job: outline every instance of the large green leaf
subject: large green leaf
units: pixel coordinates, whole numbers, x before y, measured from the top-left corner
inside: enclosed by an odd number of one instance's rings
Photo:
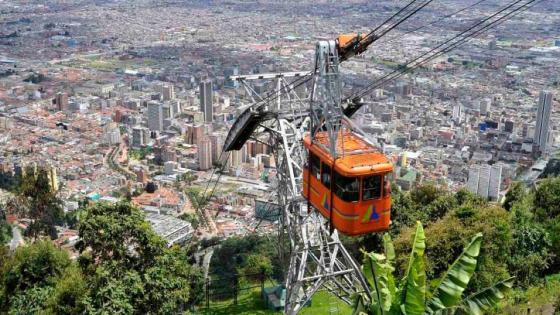
[[[455,314],[481,315],[484,315],[486,311],[496,306],[498,302],[504,298],[506,293],[510,291],[514,283],[514,277],[511,277],[492,286],[482,290],[474,294],[462,301],[461,305]]]
[[[462,253],[455,261],[445,275],[435,290],[432,299],[428,302],[426,312],[430,314],[443,309],[457,306],[461,300],[461,297],[469,282],[475,270],[477,264],[477,260],[480,250],[482,239],[482,234],[478,233],[464,249]]]
[[[389,311],[391,308],[395,294],[395,285],[392,273],[394,269],[387,263],[384,255],[373,253],[365,253],[364,251],[363,271],[369,283],[370,287],[374,290],[373,295],[374,302],[372,306],[376,313],[382,314]]]
[[[393,273],[395,269],[393,266],[393,263],[396,257],[394,247],[389,233],[384,233],[383,239],[385,254],[387,259],[387,263],[391,268],[390,272],[388,275],[388,282],[387,282],[389,290],[393,298],[393,305],[397,298],[397,293],[396,282],[393,276]]]
[[[392,264],[396,256],[393,243],[392,242],[390,235],[386,232],[383,236],[383,240],[385,255],[389,264]]]
[[[400,304],[402,312],[407,315],[419,315],[424,313],[425,307],[426,283],[426,279],[424,259],[425,243],[425,234],[421,223],[417,221],[415,235],[413,241],[409,264],[404,278],[402,283],[401,292],[401,302]]]

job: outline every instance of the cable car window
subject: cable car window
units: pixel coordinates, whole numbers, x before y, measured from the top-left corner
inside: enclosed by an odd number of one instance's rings
[[[310,168],[312,177],[313,176],[319,180],[320,168],[320,161],[319,157],[310,152],[311,167]]]
[[[335,172],[334,174],[335,192],[338,197],[347,202],[354,202],[359,200],[359,182],[358,178],[352,178],[343,176]]]
[[[384,176],[383,195],[384,196],[390,196],[392,191],[391,184],[390,180],[392,176],[392,173],[389,173]]]
[[[363,180],[363,200],[379,199],[381,197],[382,187],[382,180],[383,176],[381,175],[371,175],[373,176],[364,177]]]
[[[321,176],[321,181],[324,186],[328,188],[330,187],[331,183],[331,167],[324,163],[322,163]]]

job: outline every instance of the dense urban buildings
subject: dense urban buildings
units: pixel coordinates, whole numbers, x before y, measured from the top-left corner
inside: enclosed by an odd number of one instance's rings
[[[276,162],[270,146],[262,139],[252,139],[241,150],[222,155],[225,137],[240,112],[279,86],[276,80],[257,79],[240,83],[229,76],[313,70],[315,42],[344,33],[368,31],[399,10],[394,1],[284,2],[269,0],[254,2],[198,1],[163,3],[156,1],[45,1],[40,4],[20,0],[0,2],[2,16],[0,36],[0,175],[14,176],[27,164],[50,165],[67,213],[75,210],[83,199],[112,201],[128,196],[147,213],[163,235],[182,230],[182,223],[164,217],[200,216],[192,196],[202,192],[217,172],[221,178],[205,208],[209,223],[198,227],[197,234],[204,237],[247,234],[258,224],[261,231],[273,231],[275,220],[265,220],[255,200],[265,202],[275,190]],[[455,191],[466,188],[485,198],[499,202],[513,180],[535,181],[535,173],[557,153],[560,143],[560,63],[559,3],[550,0],[546,6],[539,5],[412,72],[375,89],[362,99],[366,104],[352,119],[395,164],[394,183],[406,191],[420,184],[431,184]],[[465,1],[432,2],[418,17],[407,21],[370,47],[365,54],[341,64],[344,97],[395,70],[470,25],[472,18],[497,9],[499,1],[487,1],[445,19],[440,19],[465,7]],[[303,83],[290,97],[307,103],[312,87]]]

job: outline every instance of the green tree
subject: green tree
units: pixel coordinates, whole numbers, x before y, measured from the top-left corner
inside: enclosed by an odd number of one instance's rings
[[[270,258],[262,254],[251,254],[247,256],[244,266],[242,268],[240,273],[245,275],[250,281],[260,280],[261,276],[268,277],[272,275],[273,269],[272,263]]]
[[[277,249],[278,244],[274,244],[271,240],[264,236],[253,234],[242,237],[232,237],[222,241],[219,247],[215,248],[210,265],[210,273],[220,277],[230,277],[244,271],[250,259],[254,261],[255,255],[270,258],[272,266],[272,274],[274,278],[278,279],[282,278],[283,271]],[[254,268],[248,268],[254,270]]]
[[[425,210],[428,216],[429,221],[434,222],[444,217],[447,213],[451,211],[458,206],[457,200],[453,194],[446,192],[439,195],[426,206]]]
[[[194,213],[185,213],[180,216],[180,219],[184,220],[190,223],[193,228],[193,229],[197,230],[200,225],[199,217]]]
[[[40,314],[45,308],[45,304],[51,294],[52,294],[53,288],[52,286],[47,286],[43,287],[39,286],[33,286],[18,294],[14,296],[11,302],[11,305],[7,313],[11,315],[17,315]]]
[[[541,222],[550,236],[551,246],[551,253],[560,253],[560,177],[556,177],[554,178],[547,178],[541,182],[534,193],[534,205],[535,219],[539,222]],[[556,273],[560,272],[560,255],[556,255],[553,260],[548,271],[551,273]]]
[[[438,198],[443,192],[443,191],[432,185],[425,185],[414,188],[410,193],[412,201],[416,203],[416,204],[425,205],[429,204]]]
[[[67,268],[54,287],[49,293],[49,297],[46,301],[45,307],[48,313],[53,314],[65,314],[69,315],[74,314],[83,314],[86,308],[87,298],[89,293],[86,280],[76,263]]]
[[[30,219],[31,222],[25,232],[25,234],[35,239],[40,236],[48,236],[53,239],[57,237],[57,234],[55,226],[62,223],[63,216],[62,201],[58,198],[57,193],[51,186],[48,171],[42,168],[35,170],[29,168],[25,173],[17,190],[15,200],[13,200],[13,205],[12,210],[22,217]]]
[[[426,248],[424,232],[422,226],[418,221],[412,240],[411,251],[405,273],[401,281],[397,281],[393,275],[395,254],[388,234],[384,237],[385,247],[385,254],[380,254],[364,252],[364,257],[362,269],[374,293],[371,300],[365,295],[359,295],[354,306],[354,314],[404,314],[413,315],[442,313],[449,314],[482,314],[486,311],[495,307],[498,303],[511,288],[513,284],[512,278],[497,283],[463,299],[464,293],[476,269],[478,258],[481,251],[482,235],[478,233],[464,249],[437,284],[434,290],[430,292],[427,284],[424,253]]]
[[[79,234],[82,239],[78,246],[81,252],[80,264],[89,280],[89,289],[91,293],[87,301],[87,309],[89,313],[163,314],[181,313],[191,299],[191,288],[200,288],[202,274],[189,265],[186,251],[175,248],[167,248],[165,241],[153,232],[142,211],[127,202],[121,202],[113,205],[98,203],[87,208],[79,224]]]
[[[189,186],[196,180],[198,179],[198,176],[195,174],[191,172],[186,172],[188,173],[184,173],[180,178],[180,180],[185,182]]]
[[[535,195],[534,203],[536,211],[537,217],[540,220],[553,220],[560,217],[560,176],[555,178],[548,178],[544,180],[540,184],[537,188]]]
[[[464,205],[466,204],[482,206],[487,204],[487,200],[486,200],[479,196],[475,194],[474,194],[466,189],[461,189],[455,193],[455,197],[459,205]]]
[[[478,206],[478,200],[473,204],[467,203],[452,210],[441,219],[428,225],[425,231],[433,237],[427,240],[428,249],[426,251],[427,260],[426,271],[430,278],[439,278],[446,272],[449,265],[462,251],[463,245],[477,233],[483,233],[492,242],[485,242],[482,246],[483,253],[478,264],[479,270],[472,279],[471,286],[472,290],[479,290],[509,276],[507,262],[507,258],[510,254],[513,242],[513,229],[510,214],[501,207],[487,205],[483,206]],[[401,276],[404,272],[407,262],[405,253],[410,252],[410,244],[409,240],[415,232],[415,228],[406,228],[395,239],[395,249],[397,253],[396,264],[397,268],[396,272]]]
[[[132,269],[142,271],[154,264],[156,258],[164,253],[165,243],[153,230],[150,225],[145,219],[143,212],[127,202],[120,202],[113,205],[105,203],[97,203],[91,206],[83,213],[78,229],[81,240],[76,246],[80,252],[87,251],[95,265],[106,262],[112,262],[127,270]]]
[[[544,272],[549,266],[552,260],[553,256],[550,251],[551,239],[547,231],[540,225],[533,223],[526,223],[516,227],[513,234],[514,240],[511,253],[508,257],[508,268],[513,275],[516,276],[518,285],[526,288],[530,285],[537,283],[542,277]]]
[[[67,268],[71,265],[71,261],[67,253],[58,249],[49,241],[39,241],[27,246],[19,247],[12,256],[5,258],[3,265],[0,268],[0,312],[6,312],[25,304],[25,300],[29,300],[28,306],[32,309],[36,307],[41,307],[52,290],[58,278],[62,276]],[[21,310],[30,310],[26,308]]]
[[[94,274],[88,276],[89,280],[90,295],[87,300],[87,312],[91,314],[131,314],[135,313],[135,300],[140,299],[142,294],[143,287],[142,280],[136,271],[132,270],[125,270],[109,263],[97,266]]]
[[[522,200],[526,195],[525,189],[522,183],[520,182],[516,182],[511,185],[505,196],[505,200],[503,206],[507,211],[513,210],[512,209],[514,204]]]
[[[391,228],[392,235],[399,234],[400,230],[406,227],[411,226],[418,220],[422,221],[427,218],[424,212],[419,212],[414,201],[408,193],[403,193],[397,186],[392,190],[391,221],[392,219]]]

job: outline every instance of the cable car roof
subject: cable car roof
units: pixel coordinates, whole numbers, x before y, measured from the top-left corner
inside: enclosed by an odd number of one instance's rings
[[[393,166],[389,159],[376,148],[355,133],[346,130],[340,132],[337,138],[336,152],[338,157],[335,163],[335,170],[344,176],[361,176],[379,173],[393,172]],[[309,136],[306,137],[304,141],[306,147],[310,148],[313,153],[317,155],[323,160],[333,163],[333,159],[328,152],[328,134],[325,132],[320,132],[316,134],[314,145],[311,145]]]

